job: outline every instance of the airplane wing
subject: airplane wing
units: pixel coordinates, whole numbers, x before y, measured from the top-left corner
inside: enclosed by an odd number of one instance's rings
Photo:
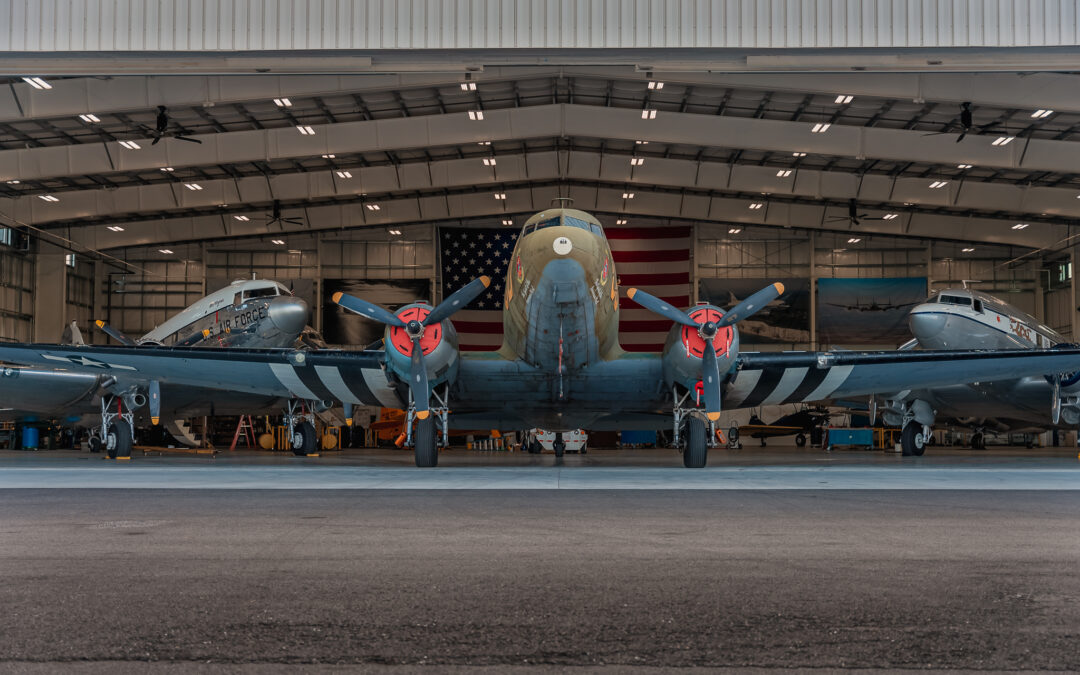
[[[357,404],[401,408],[405,405],[385,375],[382,352],[325,350],[307,351],[284,349],[249,350],[233,348],[122,346],[69,347],[53,344],[0,344],[0,361],[49,367],[60,370],[110,376],[128,381],[183,385],[280,397],[313,400],[334,400]]]
[[[1080,349],[1041,350],[814,352],[743,353],[738,356],[738,371],[724,395],[724,407],[728,409],[783,403],[808,402],[973,382],[1015,379],[1026,376],[1074,372],[1080,369]]]

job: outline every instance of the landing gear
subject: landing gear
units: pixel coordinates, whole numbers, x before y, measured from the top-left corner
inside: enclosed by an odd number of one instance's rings
[[[111,394],[103,393],[100,400],[101,412],[101,426],[91,431],[90,447],[93,453],[103,448],[110,459],[120,458],[130,458],[133,446],[134,430],[134,416],[131,411],[131,407],[126,405],[127,400],[138,403],[134,396],[127,398]]]
[[[729,428],[728,435],[728,449],[741,449],[742,446],[739,437],[739,429],[736,425]]]
[[[971,449],[978,450],[986,450],[985,442],[984,434],[980,431],[976,431],[971,438]]]
[[[923,425],[914,420],[907,423],[904,427],[901,434],[901,440],[902,456],[923,456],[925,449],[926,439],[928,435],[927,430]]]
[[[290,444],[294,455],[301,456],[307,456],[315,453],[317,448],[317,434],[314,425],[309,421],[305,420],[294,426],[290,436]]]
[[[798,447],[803,447],[806,445],[807,439],[805,435],[801,433],[795,435],[795,442]]]
[[[556,432],[553,446],[556,458],[563,458],[565,451],[565,442],[563,438],[563,434],[560,432]]]
[[[529,454],[540,454],[542,451],[542,446],[536,439],[532,439],[528,441],[528,445],[527,449]]]
[[[438,461],[437,431],[434,417],[430,416],[417,421],[414,440],[414,457],[416,466],[428,468],[437,466]]]
[[[706,464],[707,460],[708,448],[705,422],[697,417],[691,417],[687,420],[686,433],[686,444],[683,451],[683,460],[685,468],[703,468]]]
[[[120,420],[111,424],[105,437],[105,443],[107,450],[107,455],[110,459],[121,458],[130,458],[133,445],[132,430],[130,425],[125,420]]]

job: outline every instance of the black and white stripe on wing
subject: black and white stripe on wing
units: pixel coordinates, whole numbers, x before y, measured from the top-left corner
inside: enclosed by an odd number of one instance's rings
[[[823,368],[808,367],[784,368],[769,368],[749,370],[740,370],[726,392],[724,399],[726,408],[745,408],[765,405],[814,401],[826,399],[842,385],[854,367],[850,365]]]

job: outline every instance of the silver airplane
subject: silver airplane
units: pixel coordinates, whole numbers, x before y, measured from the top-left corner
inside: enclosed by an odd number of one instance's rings
[[[94,450],[105,449],[111,457],[130,455],[135,426],[160,423],[163,414],[165,426],[176,439],[191,442],[183,420],[209,414],[250,414],[282,407],[281,397],[239,393],[228,394],[195,386],[166,384],[101,363],[100,373],[72,372],[75,365],[92,366],[99,360],[78,354],[82,339],[76,327],[72,336],[76,348],[73,356],[49,359],[55,369],[0,367],[0,420],[30,422],[55,419],[66,425],[91,425],[90,445]],[[308,317],[308,305],[277,281],[242,279],[199,300],[136,340],[98,320],[98,327],[124,345],[259,348],[295,347],[305,330]]]
[[[871,404],[871,416],[878,407],[886,424],[902,427],[901,443],[903,455],[922,455],[936,420],[973,428],[972,448],[984,448],[984,431],[1042,431],[1053,427],[1080,424],[1080,375],[1079,371],[1051,376],[1035,374],[1017,379],[977,382],[908,390],[877,397]],[[910,311],[908,320],[914,339],[902,346],[901,350],[919,349],[934,350],[976,349],[981,350],[1051,349],[1069,346],[1062,336],[1033,317],[986,293],[967,288],[949,288],[941,291]]]

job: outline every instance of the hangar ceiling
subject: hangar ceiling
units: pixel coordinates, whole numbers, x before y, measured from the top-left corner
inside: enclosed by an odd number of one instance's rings
[[[1080,100],[1075,73],[768,74],[648,73],[626,67],[492,67],[476,73],[323,76],[87,77],[47,78],[48,90],[11,77],[0,85],[0,221],[54,231],[94,249],[455,220],[498,223],[545,208],[553,195],[571,195],[581,207],[606,214],[884,234],[1050,248],[1067,243],[1080,212],[1080,162],[1074,150],[1080,129]],[[168,137],[151,146],[158,104],[168,107]],[[302,223],[265,225],[274,202]],[[960,143],[963,102],[970,102],[973,126]],[[201,145],[169,137],[178,132],[199,139]],[[853,200],[860,222],[846,219]]]

